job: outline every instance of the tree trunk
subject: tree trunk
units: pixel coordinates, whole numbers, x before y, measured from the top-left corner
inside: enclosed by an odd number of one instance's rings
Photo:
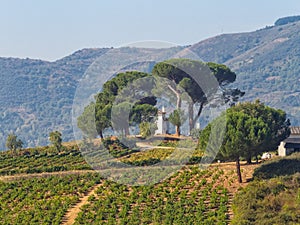
[[[203,101],[200,105],[198,112],[196,116],[193,120],[192,124],[192,128],[194,128],[195,125],[201,114],[204,107],[204,103]]]
[[[252,156],[250,154],[247,158],[247,164],[252,164]]]
[[[102,129],[99,133],[100,139],[103,140],[104,139]]]
[[[177,105],[176,103],[177,109],[181,109],[181,98],[179,92],[177,95]]]
[[[241,183],[242,183],[242,177],[240,167],[240,161],[239,156],[236,160],[236,170],[238,178],[238,182]]]
[[[175,135],[179,137],[180,135],[180,126],[175,126]]]
[[[175,94],[177,98],[177,101],[176,105],[177,109],[180,109],[181,107],[181,99],[180,92],[175,89],[170,85],[168,85],[169,89]]]
[[[177,101],[176,106],[177,110],[181,109],[181,99],[180,92],[175,89],[170,85],[168,85],[168,88],[176,95],[177,99]],[[176,130],[175,134],[176,136],[180,136],[180,126],[175,126],[175,130]]]
[[[191,135],[191,132],[195,125],[193,120],[194,120],[193,116],[194,117],[193,107],[193,103],[189,103],[188,107],[189,119],[189,130]]]
[[[126,137],[130,135],[129,128],[130,127],[126,127],[125,130],[125,135]]]

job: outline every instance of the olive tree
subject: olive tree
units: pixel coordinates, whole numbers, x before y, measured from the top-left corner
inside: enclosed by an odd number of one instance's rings
[[[21,149],[23,146],[23,142],[19,139],[16,137],[18,136],[13,133],[10,133],[7,138],[6,142],[6,146],[9,150],[16,151],[17,149]]]
[[[54,131],[49,134],[49,139],[51,143],[57,152],[61,151],[62,147],[62,134],[58,131]]]

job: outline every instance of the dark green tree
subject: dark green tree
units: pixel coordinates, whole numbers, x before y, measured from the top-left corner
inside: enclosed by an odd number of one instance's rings
[[[19,139],[16,137],[18,136],[13,133],[10,133],[7,138],[6,142],[6,146],[9,150],[16,151],[17,149],[21,149],[23,146],[23,142]]]
[[[105,83],[102,88],[102,91],[95,96],[95,102],[89,103],[91,104],[84,108],[84,112],[78,118],[77,122],[78,126],[82,131],[85,137],[95,138],[98,134],[102,140],[104,138],[103,131],[107,128],[112,127],[111,114],[113,105],[117,95],[121,92],[124,88],[135,80],[149,76],[150,75],[145,73],[134,71],[130,72],[120,73],[113,78]],[[114,121],[117,129],[121,129],[126,133],[128,133],[128,126],[124,128],[125,124],[121,121],[124,120],[124,115],[121,114],[124,110],[124,104],[120,106],[116,106],[116,110],[118,112],[115,116],[119,115],[121,118],[115,117]],[[123,107],[123,110],[120,109]]]
[[[239,182],[242,182],[240,167],[240,158],[242,157],[247,158],[252,155],[256,154],[260,154],[271,149],[275,149],[282,140],[289,136],[290,133],[289,128],[290,123],[286,116],[285,112],[266,106],[258,101],[251,103],[247,102],[245,103],[241,103],[228,109],[221,117],[226,117],[226,131],[223,139],[223,143],[220,149],[219,155],[225,159],[236,161],[236,168]],[[200,148],[205,149],[208,143],[211,127],[209,124],[201,133],[199,143]]]
[[[157,115],[157,108],[153,105],[145,103],[146,104],[135,104],[132,108],[130,114],[130,120],[131,124],[139,124],[143,122],[149,122],[154,121]]]
[[[288,137],[290,133],[289,127],[290,123],[286,118],[286,115],[284,111],[275,109],[264,105],[258,99],[254,102],[244,102],[246,103],[236,105],[232,110],[235,111],[242,111],[253,118],[261,119],[256,122],[261,124],[254,124],[253,127],[262,126],[262,122],[267,126],[264,131],[267,132],[267,135],[263,135],[262,131],[258,131],[254,130],[251,131],[250,135],[255,136],[252,143],[253,149],[249,148],[246,156],[247,163],[251,164],[251,160],[254,155],[256,157],[260,154],[266,151],[272,151],[277,148],[280,143],[280,141]]]
[[[97,129],[96,131],[95,112],[95,103],[92,103],[85,107],[85,108],[83,113],[78,117],[77,124],[78,128],[80,128],[84,135],[84,138],[88,138],[91,139],[95,138],[98,134]],[[102,124],[104,125],[100,128],[99,129],[100,137],[101,135],[103,130],[106,124],[107,119],[105,116],[102,121],[101,118],[100,113],[98,113],[98,126],[101,126]]]
[[[62,134],[58,131],[54,131],[49,134],[49,139],[51,143],[56,151],[56,152],[60,152],[62,148]]]
[[[94,109],[94,118],[93,122],[95,122],[96,130],[101,139],[103,139],[104,138],[103,133],[104,129],[105,129],[111,126],[110,116],[111,114],[112,103],[110,99],[114,98],[112,97],[114,96],[109,95],[108,92],[104,92],[98,94],[96,103]],[[95,133],[95,128],[94,131]]]
[[[129,134],[129,114],[131,106],[130,103],[126,102],[122,102],[118,104],[113,106],[112,110],[111,121],[113,127],[116,131],[120,131],[122,134],[123,135],[128,136]]]
[[[157,130],[157,125],[155,123],[147,122],[141,122],[139,125],[140,133],[143,138],[146,138],[150,136],[154,135],[156,128]]]
[[[171,81],[165,88],[167,88],[176,95],[177,101],[176,105],[178,110],[181,107],[182,95],[181,87],[190,97],[188,110],[189,114],[189,121],[190,131],[193,129],[202,112],[205,105],[209,103],[207,95],[214,95],[220,91],[218,102],[224,102],[233,105],[238,99],[245,94],[238,89],[231,89],[225,88],[228,84],[234,82],[237,75],[224,65],[213,63],[205,63],[198,61],[187,59],[172,59],[156,64],[152,71],[153,75],[165,78]],[[208,80],[207,76],[213,75],[216,78],[218,85],[210,85],[210,83],[206,84],[202,81]],[[194,109],[197,105],[196,116],[194,116]],[[200,87],[198,83],[205,86],[205,87]]]
[[[187,116],[185,116],[183,111],[179,109],[174,110],[171,114],[170,114],[168,119],[170,123],[171,122],[175,127],[175,134],[178,136],[180,136],[181,132],[180,133],[180,128],[187,118],[185,117]]]

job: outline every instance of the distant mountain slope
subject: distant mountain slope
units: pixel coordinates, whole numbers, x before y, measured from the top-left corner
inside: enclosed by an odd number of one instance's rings
[[[71,55],[54,62],[50,62],[38,60],[9,58],[0,58],[0,126],[0,149],[5,149],[5,141],[7,136],[10,132],[14,132],[25,142],[25,146],[29,146],[44,145],[48,144],[48,136],[51,131],[58,130],[62,132],[64,141],[74,140],[71,115],[72,106],[75,93],[78,83],[88,68],[97,58],[106,53],[110,49],[106,48],[99,49],[84,49],[76,52]],[[132,53],[132,55],[137,57],[149,54],[156,57],[173,55],[184,48],[182,47],[177,47],[166,49],[151,49],[123,48],[117,51],[121,55],[124,51]],[[154,62],[149,62],[139,65],[128,65],[128,67],[123,69],[131,70],[138,66],[147,72],[151,71]],[[108,67],[114,66],[116,58],[112,57]]]
[[[213,61],[226,64],[237,73],[237,80],[234,85],[247,92],[242,100],[253,100],[258,98],[270,105],[274,107],[281,108],[288,112],[293,124],[298,125],[300,124],[300,44],[300,20],[282,25],[274,26],[248,33],[230,34],[226,34],[205,40],[190,47],[205,61]]]
[[[14,132],[30,146],[48,144],[48,135],[50,131],[57,129],[63,132],[64,141],[73,139],[71,120],[71,110],[75,91],[79,81],[87,69],[98,57],[107,52],[108,48],[84,49],[76,52],[71,55],[54,62],[28,59],[0,58],[0,149],[4,149],[5,139],[9,132]],[[203,60],[226,64],[237,73],[237,80],[233,85],[247,92],[242,100],[253,100],[258,98],[272,106],[283,109],[288,112],[294,125],[300,124],[300,34],[300,21],[294,18],[282,18],[276,21],[276,25],[252,32],[220,35],[200,42],[188,47]],[[157,54],[167,50],[157,50],[133,49],[132,53],[137,55],[147,51]],[[150,70],[149,65],[145,63],[145,70]]]
[[[46,145],[49,132],[55,129],[61,130],[68,141],[71,137],[72,132],[71,121],[71,110],[73,98],[76,88],[77,83],[88,67],[95,59],[107,51],[109,49],[85,49],[76,52],[73,54],[55,62],[48,62],[39,60],[7,58],[0,58],[0,78],[1,82],[0,95],[0,149],[4,148],[5,139],[9,132],[16,132],[25,143],[25,146]]]

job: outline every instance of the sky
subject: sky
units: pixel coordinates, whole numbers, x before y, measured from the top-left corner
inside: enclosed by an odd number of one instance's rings
[[[149,40],[155,40],[169,42],[180,45],[186,45],[193,44],[210,37],[225,33],[229,33],[253,31],[274,23],[276,19],[286,16],[300,15],[300,0],[229,0],[225,1],[219,0],[103,0],[13,0],[0,0],[0,57],[34,58],[53,61],[70,54],[77,50],[84,48],[117,47],[123,46],[133,42]]]

